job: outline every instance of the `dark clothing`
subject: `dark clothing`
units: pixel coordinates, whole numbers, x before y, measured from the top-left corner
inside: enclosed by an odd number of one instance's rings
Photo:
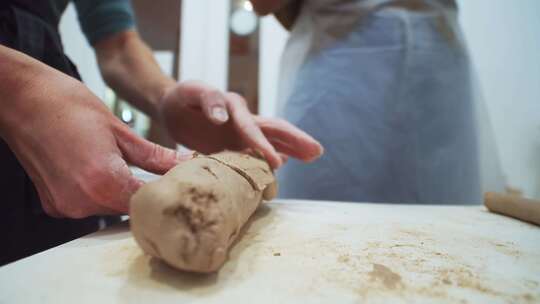
[[[5,264],[50,248],[95,231],[99,228],[99,217],[92,217],[81,220],[57,219],[47,216],[42,209],[37,193],[32,182],[13,153],[5,142],[0,139],[0,188],[2,195],[2,201],[0,205],[0,242],[2,246],[0,253],[0,265]],[[76,68],[64,53],[58,30],[59,15],[53,1],[40,1],[18,0],[16,1],[1,1],[0,6],[0,44],[24,53],[68,75],[80,79]]]
[[[0,3],[0,43],[5,46],[15,49],[75,78],[81,79],[75,67],[64,53],[57,26],[59,21],[59,16],[55,16],[49,5],[45,5],[48,1],[32,1],[21,0],[17,1],[7,1]],[[32,9],[27,9],[25,3],[33,2]],[[9,3],[17,3],[10,6]]]
[[[101,39],[109,35],[129,29],[135,26],[133,9],[129,0],[53,0],[49,1],[21,0],[16,1],[7,1],[7,3],[15,4],[22,10],[40,17],[42,20],[56,29],[58,26],[59,21],[69,2],[73,2],[75,6],[81,28],[90,44],[93,45]]]

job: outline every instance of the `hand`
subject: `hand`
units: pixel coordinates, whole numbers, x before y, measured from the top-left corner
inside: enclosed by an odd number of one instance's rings
[[[2,125],[10,127],[2,130],[2,135],[16,155],[34,183],[46,214],[57,217],[83,218],[90,215],[127,213],[130,196],[144,183],[132,175],[126,162],[132,163],[154,173],[164,173],[183,159],[191,158],[191,155],[179,156],[176,152],[151,143],[135,135],[124,124],[114,117],[98,98],[91,93],[83,84],[49,68],[46,76],[39,81],[34,81],[31,88],[25,88],[24,99],[17,101],[25,107],[19,111],[12,122]]]
[[[313,138],[284,120],[271,118],[264,118],[250,113],[244,100],[240,95],[233,93],[223,93],[207,85],[196,82],[183,82],[170,87],[163,96],[159,104],[160,118],[170,134],[175,140],[191,149],[207,154],[221,151],[225,149],[237,150],[253,149],[261,152],[273,168],[278,168],[287,157],[291,156],[306,161],[311,161],[319,157],[323,151],[322,146]]]

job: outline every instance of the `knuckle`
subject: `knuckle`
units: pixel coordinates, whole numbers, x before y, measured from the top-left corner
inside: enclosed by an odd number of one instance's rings
[[[178,83],[179,86],[184,87],[200,86],[204,86],[204,84],[202,81],[194,79],[187,79],[189,80],[185,80]]]
[[[210,96],[214,97],[216,99],[215,97],[221,97],[222,95],[221,91],[220,91],[216,89],[213,88],[207,91],[207,95]]]
[[[237,93],[233,92],[228,92],[227,95],[231,101],[239,105],[246,106],[247,106],[247,102],[242,96]]]
[[[160,149],[158,145],[153,143],[152,142],[151,147],[148,151],[147,159],[152,162],[154,162],[159,159],[160,159],[165,156],[165,154],[163,150],[165,149]]]
[[[225,99],[223,95],[220,91],[215,89],[212,89],[204,93],[205,98],[202,98],[202,102],[208,107],[211,107],[219,105],[224,106],[226,102],[225,103]]]
[[[222,92],[218,90],[212,89],[207,94],[208,97],[206,101],[211,105],[225,105],[226,103],[226,99]]]
[[[150,148],[147,156],[147,160],[152,166],[156,168],[160,168],[167,164],[174,161],[176,159],[176,155],[174,151],[160,146],[156,144],[152,143],[152,147]]]

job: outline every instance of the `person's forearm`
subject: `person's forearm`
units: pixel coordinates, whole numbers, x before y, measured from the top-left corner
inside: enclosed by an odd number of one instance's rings
[[[295,1],[290,1],[285,5],[275,12],[273,13],[276,18],[286,30],[291,31],[293,26],[298,18],[303,0],[293,0]]]
[[[252,0],[249,2],[251,2],[253,6],[255,11],[258,15],[263,16],[274,13],[281,9],[282,7],[291,2],[291,0]]]
[[[0,45],[0,90],[1,94],[0,103],[0,134],[4,139],[17,128],[32,121],[35,117],[40,115],[39,111],[35,111],[35,97],[47,94],[47,82],[61,77],[59,72],[23,53]],[[55,103],[55,100],[51,100],[51,105]]]
[[[273,14],[276,18],[282,25],[286,29],[290,31],[296,20],[298,16],[300,9],[303,0],[250,0],[253,6],[256,13],[261,16],[265,16],[269,14]]]
[[[160,100],[167,88],[175,84],[174,80],[163,73],[160,69],[151,51],[135,31],[126,31],[100,41],[95,46],[99,66],[104,79],[109,86],[117,92],[121,97],[146,113],[155,119],[159,119],[158,106]]]

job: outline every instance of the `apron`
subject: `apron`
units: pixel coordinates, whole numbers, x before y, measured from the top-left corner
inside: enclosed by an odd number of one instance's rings
[[[0,255],[0,265],[2,265],[53,247],[95,231],[99,228],[99,218],[93,217],[81,220],[61,219],[52,218],[46,215],[41,207],[39,198],[32,182],[12,152],[4,141],[0,139],[0,188],[2,192],[2,201],[0,205],[0,241],[2,248]],[[56,6],[50,1],[3,1],[0,5],[0,44],[24,53],[68,75],[80,79],[77,69],[64,54],[58,30],[58,19],[54,13]]]
[[[457,24],[457,8],[454,1],[442,0],[425,1],[345,0],[305,0],[288,42],[282,61],[278,114],[313,136],[325,146],[325,154],[314,163],[307,165],[292,159],[278,172],[281,198],[289,198],[343,201],[431,204],[477,204],[481,202],[481,191],[478,155],[478,133],[469,59]]]

